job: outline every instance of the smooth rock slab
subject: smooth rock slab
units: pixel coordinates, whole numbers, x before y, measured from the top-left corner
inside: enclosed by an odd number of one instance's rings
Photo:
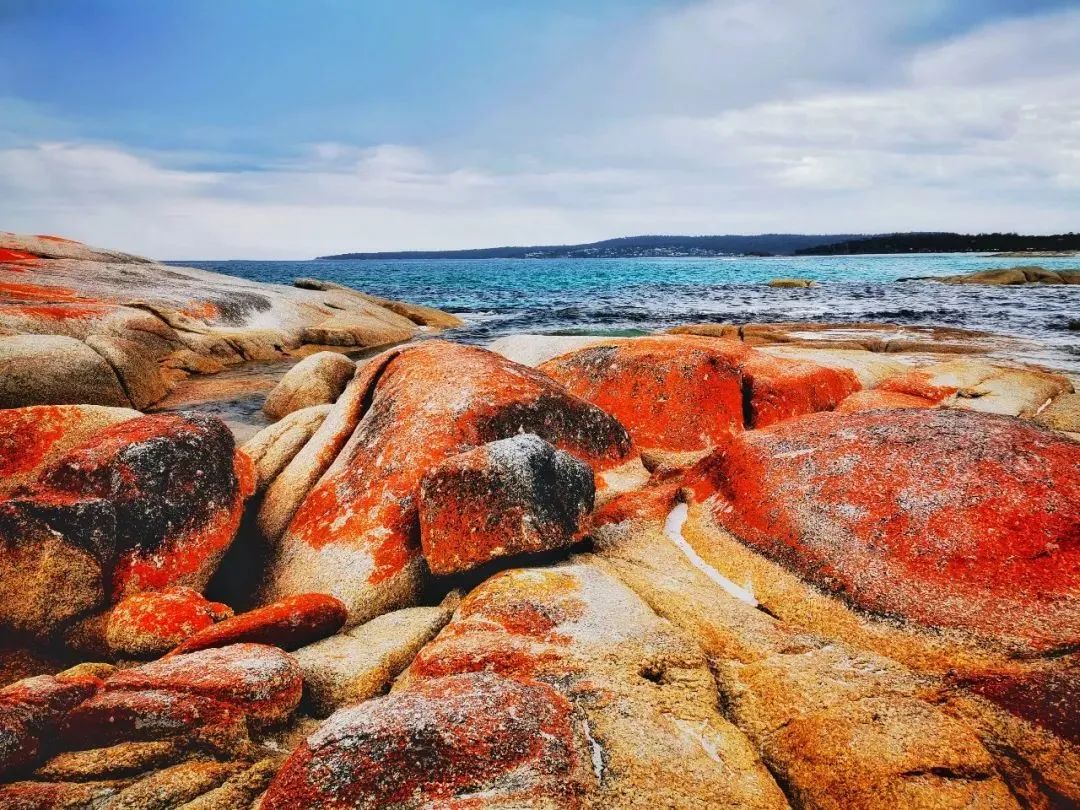
[[[295,411],[308,407],[334,403],[356,372],[356,363],[340,353],[325,351],[308,356],[291,368],[267,396],[262,410],[273,420],[278,420]]]
[[[474,450],[451,457],[429,471],[422,480],[419,493],[420,540],[424,557],[432,574],[443,575],[465,571],[499,557],[558,549],[574,543],[583,517],[592,509],[595,491],[592,471],[588,465],[530,433],[485,444]]]

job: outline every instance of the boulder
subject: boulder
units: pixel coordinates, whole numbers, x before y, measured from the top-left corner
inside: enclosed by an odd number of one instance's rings
[[[429,307],[381,298],[360,292],[336,283],[310,278],[298,278],[293,281],[294,286],[303,289],[330,291],[343,295],[351,296],[378,305],[407,318],[414,323],[425,327],[442,329],[462,326],[464,322],[459,318],[449,313]]]
[[[937,405],[934,400],[915,395],[886,390],[873,389],[855,392],[844,399],[835,409],[837,413],[853,413],[870,410],[897,408],[931,408]]]
[[[767,286],[774,288],[790,289],[797,288],[808,288],[817,285],[814,281],[808,279],[798,278],[777,278],[769,281]]]
[[[137,409],[143,409],[165,397],[168,392],[168,386],[155,357],[146,351],[145,345],[133,339],[108,335],[91,335],[86,340],[86,344],[105,359],[114,371],[133,407]]]
[[[317,716],[324,717],[341,707],[361,702],[383,693],[398,674],[408,666],[422,646],[428,643],[449,620],[457,601],[449,601],[437,607],[414,607],[386,613],[348,631],[298,649],[293,655],[303,674],[306,706]]]
[[[53,745],[58,726],[72,709],[94,694],[100,686],[100,681],[91,677],[77,677],[64,680],[48,675],[42,675],[17,682],[0,690],[0,778],[8,778],[36,764]]]
[[[233,611],[226,605],[209,601],[195,590],[185,587],[174,587],[157,592],[141,592],[127,597],[107,611],[81,620],[64,635],[68,647],[82,652],[114,659],[123,658],[146,659],[158,657],[192,636],[231,616]]]
[[[927,280],[953,285],[980,284],[984,285],[1007,286],[1036,283],[1047,284],[1061,284],[1078,283],[1072,279],[1079,274],[1069,271],[1059,272],[1036,266],[1021,266],[1010,268],[998,268],[957,275],[903,278],[898,281]]]
[[[330,410],[332,405],[326,404],[301,409],[293,412],[279,421],[259,431],[241,446],[241,450],[252,460],[255,474],[255,493],[264,492],[320,427]]]
[[[88,404],[122,407],[130,407],[132,403],[113,369],[105,359],[85,343],[74,338],[57,335],[0,335],[0,408],[18,408],[35,405]]]
[[[572,352],[594,343],[611,343],[611,339],[598,336],[578,335],[548,335],[515,334],[497,338],[485,346],[491,351],[501,355],[514,362],[534,368],[555,357]]]
[[[65,622],[134,593],[182,585],[202,590],[237,531],[244,501],[252,490],[250,460],[234,451],[232,437],[225,425],[212,416],[164,414],[135,418],[108,427],[56,457],[40,471],[37,478],[0,503],[0,623],[13,630],[45,638]]]
[[[523,434],[494,442],[448,458],[427,472],[420,484],[418,499],[421,549],[431,573],[441,575],[462,572],[499,557],[557,549],[572,544],[578,537],[582,518],[592,510],[595,490],[591,467],[533,434]]]
[[[540,370],[623,422],[640,448],[656,464],[685,464],[727,444],[732,435],[750,427],[759,427],[794,416],[831,408],[860,385],[850,370],[773,357],[753,349],[736,340],[684,335],[660,335],[590,346],[541,364]]]
[[[126,408],[113,408],[90,405],[62,405],[58,406],[39,406],[0,410],[0,495],[6,495],[16,489],[33,481],[44,467],[66,452],[104,429],[140,416],[140,412]]]
[[[471,673],[427,682],[406,693],[396,693],[338,711],[289,756],[262,799],[261,810],[307,807],[381,808],[395,806],[464,806],[482,796],[484,806],[519,807],[575,807],[589,774],[581,726],[568,701],[548,685],[510,680],[491,673]]]
[[[276,421],[295,411],[317,405],[331,404],[338,398],[356,372],[356,363],[339,353],[324,351],[309,356],[300,361],[285,374],[277,385],[267,396],[263,409],[267,416]]]
[[[340,600],[325,594],[303,594],[226,619],[191,635],[183,641],[171,652],[170,656],[245,642],[270,645],[287,650],[292,650],[336,633],[347,619],[347,610]]]
[[[1036,422],[1059,431],[1074,434],[1080,434],[1080,393],[1065,393],[1054,399],[1034,417]]]
[[[105,694],[157,691],[195,695],[235,707],[256,725],[269,725],[285,719],[299,705],[302,689],[302,682],[298,667],[288,654],[275,647],[259,644],[242,643],[172,656],[119,672],[104,683]]]
[[[1010,418],[955,410],[907,409],[846,414],[819,414],[739,436],[724,456],[715,458],[699,491],[712,518],[746,544],[862,610],[936,629],[953,628],[997,646],[1033,653],[1066,648],[1080,641],[1080,551],[1073,539],[1080,530],[1080,445],[1048,430]]]
[[[366,392],[349,390],[342,398],[363,413],[346,445],[297,510],[271,564],[262,600],[269,603],[290,595],[314,591],[334,594],[348,605],[351,626],[388,610],[414,603],[421,585],[423,568],[419,541],[418,493],[422,476],[449,457],[482,444],[522,433],[534,433],[593,467],[598,493],[624,484],[625,470],[641,467],[624,427],[600,409],[568,393],[545,376],[479,348],[429,340],[390,356],[370,379]],[[291,463],[268,493],[268,499],[294,467]],[[332,411],[319,433],[335,418]],[[319,441],[317,433],[303,453]]]

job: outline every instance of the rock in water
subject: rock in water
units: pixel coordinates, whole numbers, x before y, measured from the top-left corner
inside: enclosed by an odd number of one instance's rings
[[[308,407],[333,403],[340,395],[356,372],[356,364],[344,355],[334,352],[326,351],[314,354],[302,360],[290,369],[267,396],[262,410],[272,419],[278,420],[295,411]]]
[[[592,472],[588,465],[530,433],[490,443],[476,449],[449,458],[428,472],[421,484],[419,495],[420,538],[423,553],[432,574],[450,574],[464,571],[498,557],[556,549],[571,544],[577,536],[581,520],[592,509],[595,489]]]
[[[164,414],[135,418],[107,427],[63,453],[52,457],[33,480],[14,492],[0,504],[0,622],[9,629],[39,637],[47,636],[64,622],[135,593],[183,585],[202,590],[237,531],[244,503],[253,486],[249,459],[234,451],[233,436],[218,418],[198,415]]]
[[[387,610],[414,602],[423,574],[419,538],[418,496],[422,476],[449,457],[483,444],[522,433],[533,433],[592,466],[600,495],[619,482],[618,474],[641,465],[625,430],[617,421],[594,406],[570,394],[543,375],[479,348],[431,340],[391,355],[371,378],[367,392],[351,390],[342,396],[367,404],[347,444],[301,504],[280,543],[270,571],[263,600],[272,601],[297,593],[318,592],[334,594],[349,606],[351,624],[359,623]]]
[[[549,686],[512,680],[490,673],[471,673],[427,682],[410,691],[375,699],[337,712],[291,755],[271,784],[261,804],[262,810],[293,810],[299,807],[340,807],[359,808],[465,806],[482,796],[482,806],[519,807],[576,807],[588,773],[580,724],[569,702]]]

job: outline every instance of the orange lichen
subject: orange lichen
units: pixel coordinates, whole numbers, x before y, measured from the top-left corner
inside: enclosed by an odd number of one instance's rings
[[[739,366],[747,393],[749,427],[760,428],[794,417],[834,408],[846,397],[859,389],[860,385],[854,373],[847,369],[836,369],[808,362],[775,357],[763,352],[751,350]]]
[[[175,587],[163,591],[133,594],[119,602],[111,611],[108,622],[108,636],[120,635],[158,641],[158,649],[177,643],[213,625],[215,621],[232,615],[232,611],[225,604],[210,602],[193,588]]]
[[[82,244],[75,240],[65,238],[53,235],[41,234],[37,234],[36,238],[55,242],[71,244]]]
[[[853,413],[870,410],[896,408],[928,408],[935,407],[936,403],[932,400],[920,396],[879,389],[872,389],[856,392],[845,398],[836,408],[837,413]]]
[[[207,321],[215,320],[221,317],[221,311],[219,306],[212,302],[208,301],[202,302],[194,302],[182,308],[180,312],[187,316]]]
[[[40,285],[34,284],[18,284],[10,282],[0,282],[0,297],[25,300],[46,301],[74,301],[84,297],[74,290],[66,287]]]
[[[32,470],[40,464],[58,440],[64,435],[72,420],[78,415],[74,408],[60,406],[39,406],[27,408],[0,410],[0,477],[6,477]]]
[[[12,262],[32,265],[40,264],[40,258],[28,252],[16,249],[0,248],[0,263]],[[7,268],[11,271],[15,268]]]
[[[330,469],[301,505],[289,529],[289,539],[318,548],[338,542],[366,552],[373,563],[368,583],[379,586],[418,558],[416,493],[422,476],[441,461],[466,449],[522,432],[533,432],[598,469],[616,466],[634,456],[627,433],[616,421],[593,406],[566,393],[545,376],[482,349],[431,340],[401,352],[384,367],[364,417]]]
[[[699,499],[713,491],[711,510],[714,519],[744,541],[867,610],[908,619],[932,627],[952,627],[995,638],[1016,640],[1039,650],[1077,643],[1075,618],[1080,581],[1080,444],[1038,427],[1005,417],[943,409],[899,409],[848,414],[820,414],[743,434],[726,452],[711,460],[696,491]]]
[[[266,644],[292,650],[335,633],[344,625],[348,614],[346,607],[341,601],[327,594],[312,593],[293,597],[232,617],[192,635],[173,650],[170,656],[242,642]]]
[[[954,395],[959,389],[953,386],[935,384],[931,382],[932,376],[925,371],[915,370],[910,370],[889,376],[879,384],[877,390],[884,392],[893,392],[921,398],[927,400],[932,404],[937,404]]]
[[[116,306],[99,303],[41,304],[25,305],[7,305],[0,302],[0,316],[9,315],[19,317],[54,321],[77,320],[98,317],[115,310]]]

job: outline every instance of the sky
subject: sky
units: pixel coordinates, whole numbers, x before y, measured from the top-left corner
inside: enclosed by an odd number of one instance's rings
[[[0,0],[0,230],[54,234],[165,259],[298,259],[338,252],[574,243],[635,234],[840,233],[924,230],[1055,232],[1080,230],[1080,0],[302,0]]]

